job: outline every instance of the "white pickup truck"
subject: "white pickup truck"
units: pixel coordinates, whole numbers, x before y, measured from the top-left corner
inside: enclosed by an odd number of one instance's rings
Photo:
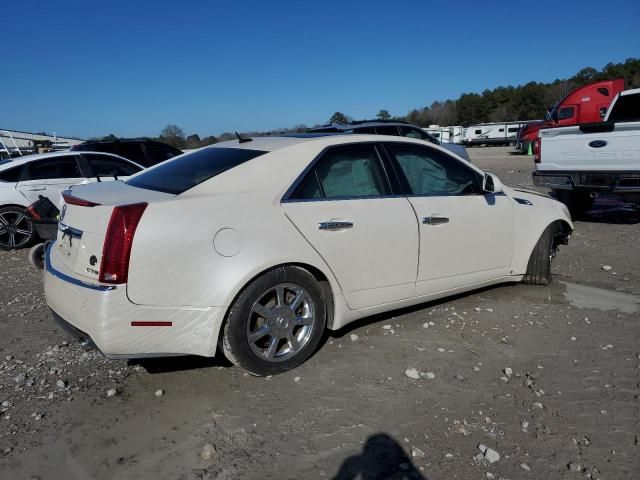
[[[574,216],[578,216],[590,209],[595,195],[601,192],[609,192],[620,194],[627,201],[640,204],[640,88],[624,91],[618,94],[611,104],[603,122],[540,130],[539,136],[534,143],[535,167],[533,174],[533,183],[537,186],[550,188],[558,199],[567,205]]]

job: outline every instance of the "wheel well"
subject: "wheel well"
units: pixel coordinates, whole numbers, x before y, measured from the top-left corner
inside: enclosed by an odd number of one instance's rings
[[[327,328],[331,329],[334,321],[335,313],[333,294],[330,283],[327,277],[322,271],[317,268],[307,264],[294,262],[294,263],[279,264],[269,268],[257,274],[247,281],[237,293],[230,304],[225,313],[224,319],[219,330],[223,331],[225,325],[230,311],[238,298],[242,293],[253,281],[269,272],[280,268],[289,267],[297,267],[305,270],[311,274],[318,282],[322,290],[326,300]],[[222,335],[218,335],[218,342],[221,343]]]
[[[3,205],[0,205],[0,209],[8,207],[14,207],[19,208],[24,210],[28,207],[22,205],[14,204],[7,204]]]
[[[555,226],[555,230],[553,236],[554,247],[561,245],[566,245],[571,234],[573,230],[569,223],[563,220],[557,220],[551,224]]]

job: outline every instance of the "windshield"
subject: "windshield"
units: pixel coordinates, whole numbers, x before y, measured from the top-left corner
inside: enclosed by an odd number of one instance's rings
[[[553,120],[554,118],[557,114],[557,110],[559,106],[562,101],[559,101],[550,109],[546,113],[544,118],[546,121]]]
[[[243,163],[266,153],[265,151],[231,148],[209,147],[186,154],[160,164],[156,167],[132,177],[126,183],[131,186],[178,195],[195,186]]]

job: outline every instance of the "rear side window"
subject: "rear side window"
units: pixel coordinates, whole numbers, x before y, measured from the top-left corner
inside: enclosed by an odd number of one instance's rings
[[[412,127],[404,126],[399,126],[401,136],[425,140],[430,140],[426,132],[420,130]]]
[[[148,158],[147,161],[147,166],[155,165],[159,163],[174,157],[178,155],[182,154],[182,152],[170,146],[159,143],[147,143],[145,146],[147,153]]]
[[[32,162],[28,166],[29,180],[62,179],[65,178],[77,178],[82,177],[77,163],[75,157],[71,156],[65,156]]]
[[[291,197],[296,200],[333,199],[348,199],[377,197],[387,195],[391,192],[375,146],[370,144],[336,147],[330,150],[321,157],[315,166],[302,181]]]
[[[140,143],[130,142],[119,142],[117,145],[117,154],[123,157],[145,166],[148,166],[147,163],[144,152]]]
[[[259,150],[212,147],[202,149],[168,162],[164,163],[129,180],[125,183],[135,187],[158,191],[177,195],[247,161],[267,153]]]
[[[9,182],[13,183],[19,181],[21,172],[23,167],[21,166],[17,166],[0,172],[0,181]]]
[[[130,176],[140,171],[140,168],[130,163],[123,160],[105,155],[85,154],[84,156],[90,164],[93,176]]]

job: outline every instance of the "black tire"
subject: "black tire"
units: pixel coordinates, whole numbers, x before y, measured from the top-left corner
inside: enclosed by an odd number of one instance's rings
[[[543,232],[532,252],[528,263],[526,273],[522,280],[522,283],[534,285],[547,285],[552,281],[551,268],[551,261],[555,253],[554,236],[557,227],[556,224],[550,224]]]
[[[327,300],[319,283],[312,274],[300,267],[280,267],[264,274],[252,281],[238,296],[229,310],[223,329],[222,344],[224,355],[235,365],[258,377],[283,373],[300,365],[312,355],[318,346],[326,326],[327,308]],[[300,322],[313,322],[309,326]],[[301,299],[297,305],[298,294]]]
[[[30,217],[24,208],[17,206],[5,206],[0,209],[0,250],[7,251],[31,247],[37,241],[38,237],[34,229]]]
[[[29,253],[29,260],[32,265],[40,270],[44,270],[44,263],[45,245],[43,242],[32,247]]]
[[[594,199],[589,192],[560,190],[553,190],[554,197],[566,205],[574,219],[580,218],[588,211],[592,208]]]

